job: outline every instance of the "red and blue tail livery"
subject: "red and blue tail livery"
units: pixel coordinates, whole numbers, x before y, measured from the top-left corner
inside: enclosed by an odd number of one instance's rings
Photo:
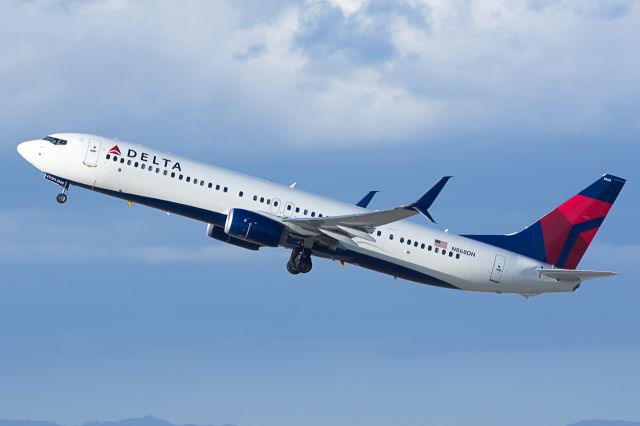
[[[560,268],[575,269],[583,256],[627,180],[607,174],[556,208],[529,227],[518,233],[506,235],[480,235],[468,236],[473,239],[504,248]]]

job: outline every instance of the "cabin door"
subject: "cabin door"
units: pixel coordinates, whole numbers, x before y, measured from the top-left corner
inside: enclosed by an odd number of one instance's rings
[[[90,167],[96,167],[97,165],[100,152],[101,148],[101,142],[96,140],[91,139],[88,144],[87,151],[85,157],[84,164]]]
[[[495,258],[492,271],[490,278],[490,282],[499,283],[501,279],[503,273],[506,260],[505,256],[500,255],[496,255]]]

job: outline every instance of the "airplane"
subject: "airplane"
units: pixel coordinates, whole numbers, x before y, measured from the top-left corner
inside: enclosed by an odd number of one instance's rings
[[[415,201],[387,210],[371,210],[367,208],[376,191],[372,191],[356,204],[341,202],[276,183],[154,150],[144,146],[95,135],[76,133],[57,133],[35,140],[20,143],[17,148],[20,155],[44,174],[45,179],[60,185],[62,189],[55,199],[61,204],[66,202],[70,186],[80,187],[128,201],[130,207],[135,203],[205,222],[208,237],[250,250],[272,247],[282,247],[292,252],[285,268],[292,274],[306,274],[312,270],[312,257],[329,259],[360,266],[398,278],[445,288],[483,292],[513,293],[528,297],[550,292],[574,292],[584,280],[615,275],[614,272],[575,269],[627,180],[608,173],[522,231],[506,235],[458,235],[408,221],[410,217],[421,214],[430,222],[435,222],[429,210],[451,176],[445,176]]]

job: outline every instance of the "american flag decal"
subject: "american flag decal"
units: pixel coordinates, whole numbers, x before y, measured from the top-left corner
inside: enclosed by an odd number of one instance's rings
[[[436,239],[435,238],[435,243],[434,243],[436,247],[438,247],[442,249],[447,249],[448,245],[448,243],[447,242]]]

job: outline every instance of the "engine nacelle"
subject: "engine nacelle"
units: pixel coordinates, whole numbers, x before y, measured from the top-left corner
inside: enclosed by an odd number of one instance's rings
[[[225,233],[223,228],[221,227],[210,224],[208,224],[207,231],[208,236],[217,240],[237,246],[247,249],[252,250],[258,250],[261,246],[257,244],[242,240],[231,236]]]
[[[285,228],[281,223],[255,212],[242,209],[232,209],[228,214],[224,230],[228,235],[250,242],[261,245],[274,247],[278,246]]]

